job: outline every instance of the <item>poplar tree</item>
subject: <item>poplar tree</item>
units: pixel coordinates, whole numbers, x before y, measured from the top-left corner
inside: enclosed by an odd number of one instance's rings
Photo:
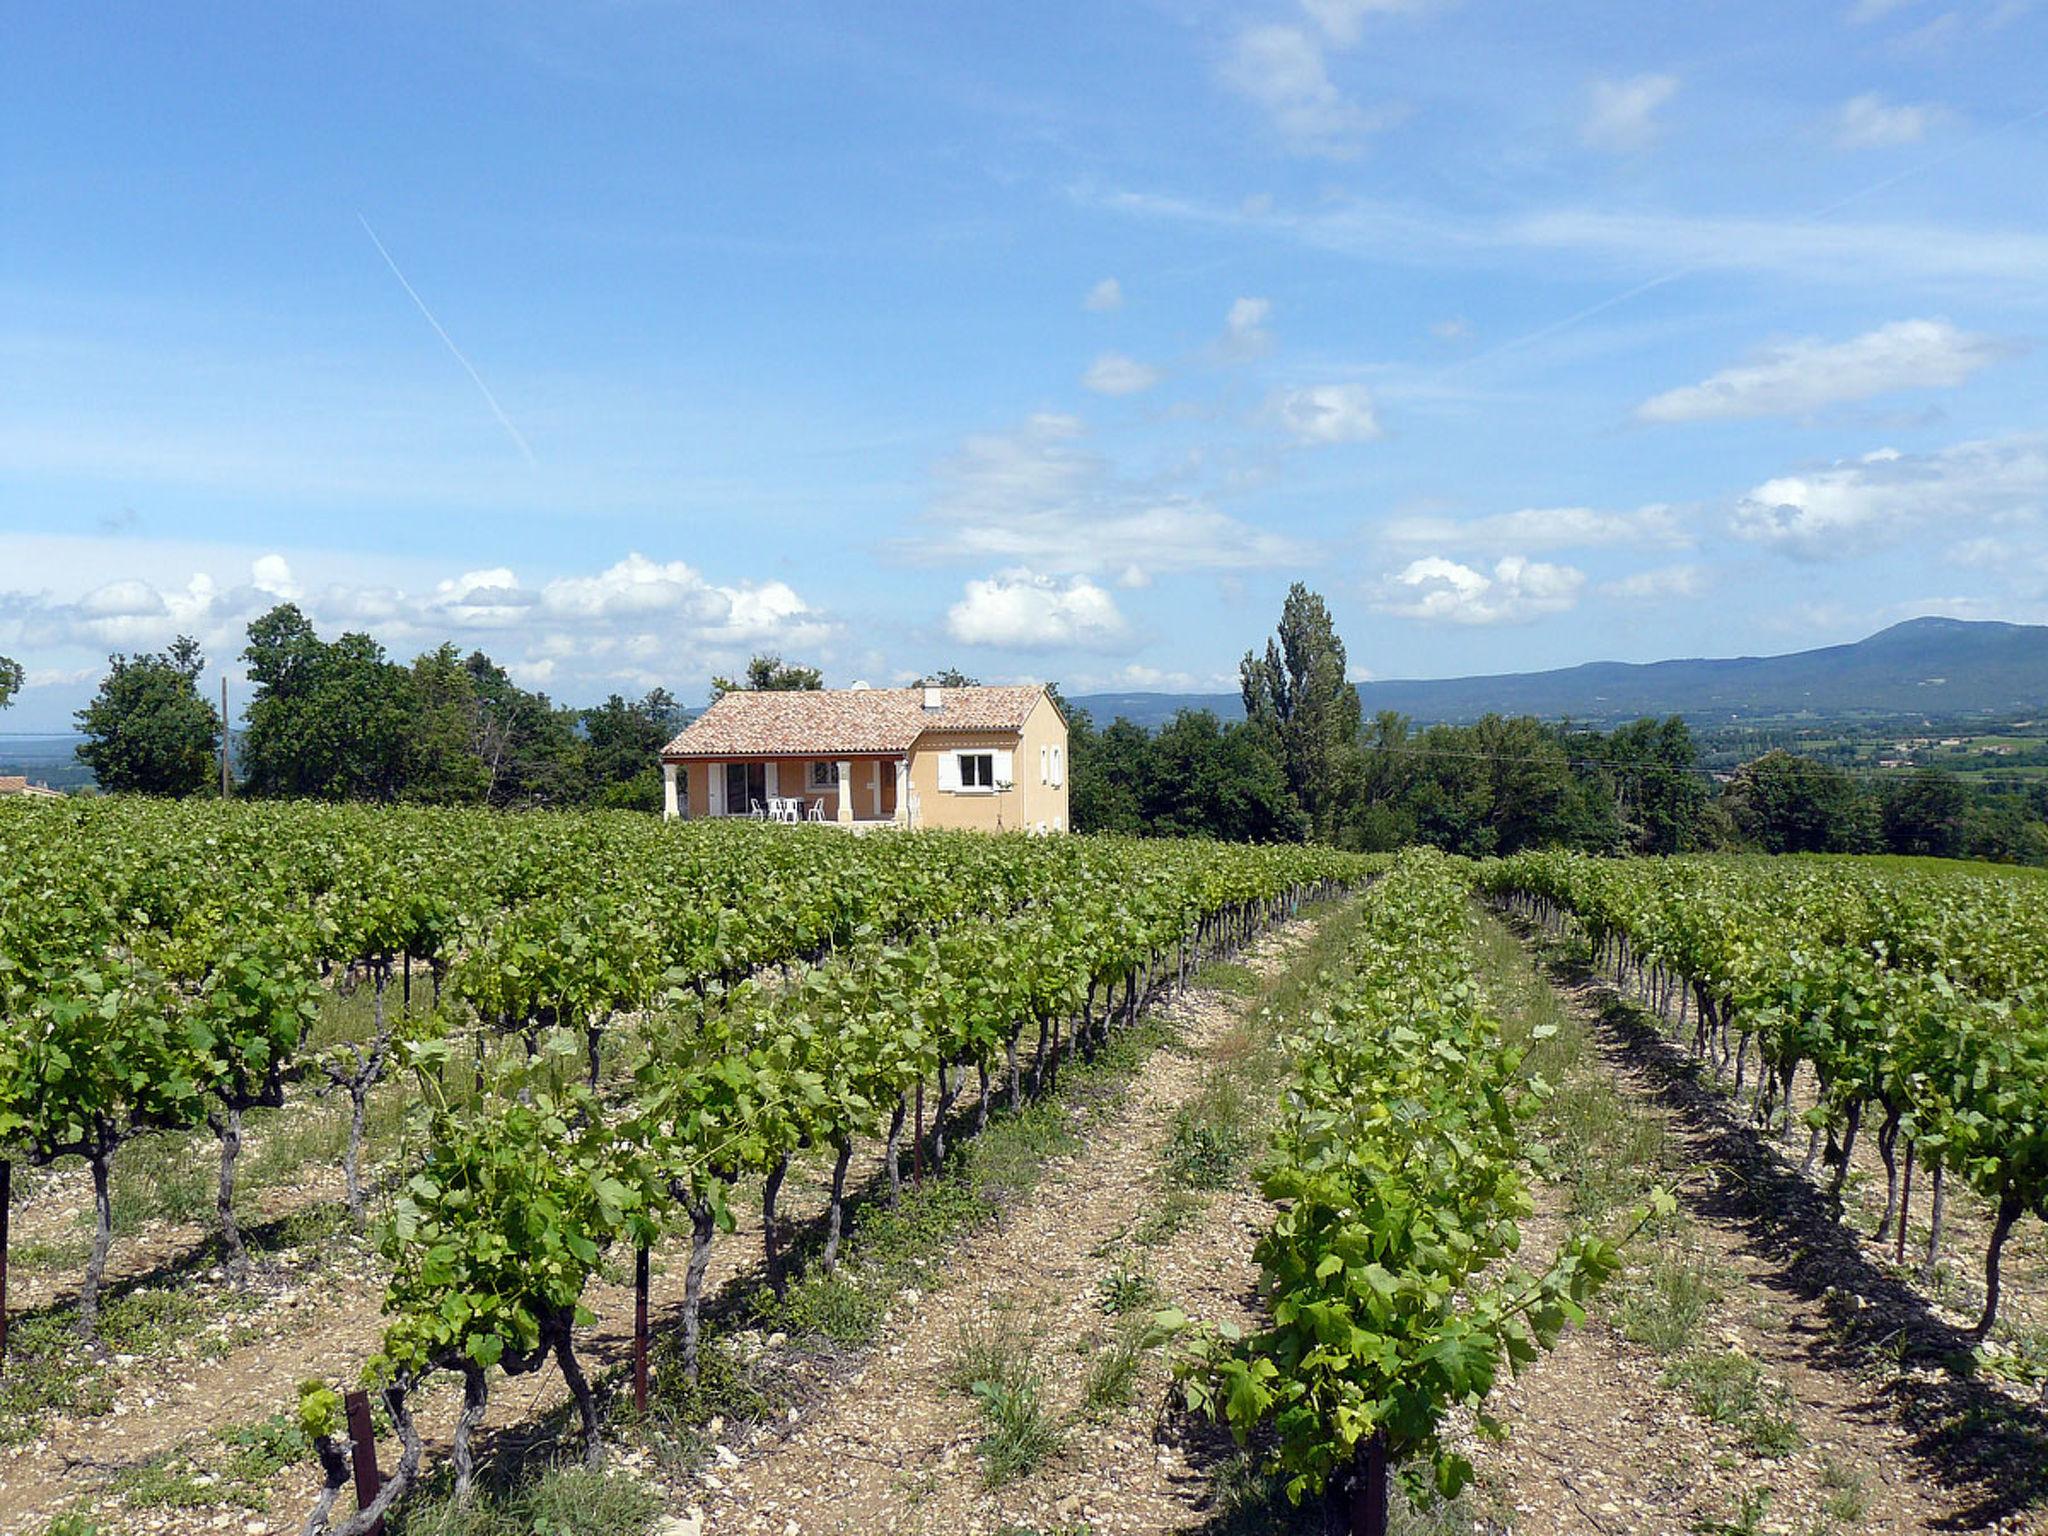
[[[1276,636],[1268,640],[1263,655],[1247,651],[1239,669],[1246,720],[1270,739],[1279,755],[1293,793],[1319,839],[1329,840],[1362,723],[1359,695],[1347,676],[1347,654],[1323,599],[1298,581],[1288,590]]]

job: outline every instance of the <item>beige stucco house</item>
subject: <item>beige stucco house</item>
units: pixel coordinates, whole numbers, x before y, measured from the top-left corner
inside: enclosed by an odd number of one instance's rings
[[[1068,830],[1067,724],[1044,686],[1026,685],[725,693],[662,750],[666,816],[687,818],[747,816],[837,823],[858,828],[873,825],[1057,832]]]

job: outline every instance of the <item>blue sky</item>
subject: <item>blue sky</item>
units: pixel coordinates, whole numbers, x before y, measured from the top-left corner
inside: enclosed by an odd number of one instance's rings
[[[7,730],[64,725],[109,653],[195,633],[229,669],[249,617],[290,595],[328,632],[366,627],[402,658],[450,637],[572,704],[663,683],[688,700],[756,648],[821,661],[833,682],[898,680],[936,666],[1092,688],[1225,688],[1295,578],[1328,596],[1360,676],[1423,676],[1830,644],[1915,614],[2048,619],[2048,83],[2048,6],[2014,0],[1643,7],[1393,0],[980,7],[654,4],[60,5],[33,0],[11,11],[0,114],[0,646],[32,675]]]

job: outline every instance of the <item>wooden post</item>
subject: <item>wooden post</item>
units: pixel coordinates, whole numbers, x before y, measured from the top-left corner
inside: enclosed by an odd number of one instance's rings
[[[921,1076],[916,1087],[915,1104],[913,1187],[921,1188],[924,1174],[924,1083]]]
[[[221,679],[221,707],[220,711],[221,727],[220,778],[222,801],[228,800],[230,783],[229,752],[228,684],[224,674]]]
[[[11,1200],[11,1160],[0,1159],[0,1370],[4,1370],[7,1334],[6,1290],[9,1219]]]
[[[1389,1478],[1384,1436],[1376,1432],[1363,1446],[1358,1469],[1358,1480],[1354,1493],[1352,1513],[1354,1536],[1387,1536],[1389,1513]]]
[[[1903,1170],[1901,1201],[1896,1238],[1895,1261],[1903,1266],[1905,1258],[1908,1225],[1911,1205],[1915,1142],[1908,1140]]]
[[[377,1466],[375,1442],[367,1393],[357,1388],[346,1393],[345,1403],[358,1508],[365,1509],[374,1501],[382,1486],[382,1479]],[[385,1536],[384,1523],[381,1518],[370,1528],[368,1536]]]
[[[637,1412],[644,1418],[648,1410],[649,1281],[650,1267],[649,1248],[644,1244],[637,1246],[635,1269],[635,1325],[633,1367],[634,1400]]]

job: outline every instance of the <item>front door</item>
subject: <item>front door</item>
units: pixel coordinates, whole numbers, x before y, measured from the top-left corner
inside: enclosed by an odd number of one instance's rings
[[[726,777],[726,809],[728,815],[740,816],[749,815],[757,803],[765,806],[767,794],[766,764],[762,763],[729,762],[725,765]]]

